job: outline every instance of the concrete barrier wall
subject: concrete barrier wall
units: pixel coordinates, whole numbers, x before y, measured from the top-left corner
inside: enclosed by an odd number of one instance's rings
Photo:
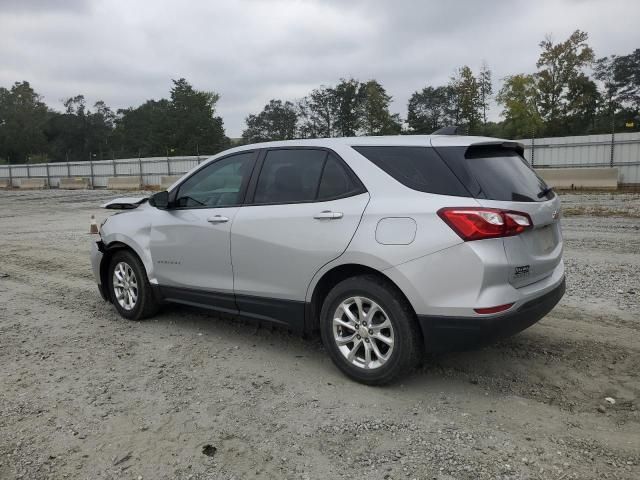
[[[48,187],[47,180],[44,178],[30,178],[26,179],[20,179],[20,188],[25,189],[43,189]]]
[[[9,179],[0,179],[0,188],[2,189],[6,189],[10,187],[10,183]]]
[[[83,189],[90,189],[90,182],[88,178],[78,177],[64,177],[60,179],[59,184],[59,188],[62,189],[74,190]]]
[[[550,186],[561,189],[616,189],[618,185],[618,168],[537,168],[536,171]]]
[[[183,175],[176,175],[174,176],[162,176],[161,179],[161,183],[160,185],[163,190],[165,190],[174,183],[179,180],[182,176]]]
[[[118,177],[109,177],[107,183],[107,189],[118,190],[140,190],[142,186],[141,181],[139,176],[120,176]]]
[[[631,132],[629,133],[616,133],[614,137],[610,134],[580,136],[537,138],[533,141],[529,139],[516,140],[523,143],[525,147],[525,158],[536,168],[599,168],[618,167],[618,182],[621,186],[626,185],[640,185],[640,132]]]

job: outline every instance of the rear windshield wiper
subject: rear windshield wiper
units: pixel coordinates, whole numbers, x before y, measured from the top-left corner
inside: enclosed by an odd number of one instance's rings
[[[538,199],[539,198],[542,198],[546,196],[553,191],[553,187],[546,187],[537,194]]]

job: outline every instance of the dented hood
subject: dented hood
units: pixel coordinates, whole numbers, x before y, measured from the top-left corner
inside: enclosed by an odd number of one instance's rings
[[[102,208],[111,209],[134,209],[146,201],[147,201],[148,197],[120,197],[110,201],[102,205]]]

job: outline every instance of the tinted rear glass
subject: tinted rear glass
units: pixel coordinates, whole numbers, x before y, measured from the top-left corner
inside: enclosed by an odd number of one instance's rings
[[[429,147],[403,146],[383,146],[381,147],[352,147],[358,152],[399,182],[412,189],[429,193],[457,196],[471,196],[447,165],[433,149]]]
[[[483,194],[481,197],[492,200],[524,202],[545,201],[553,196],[553,192],[548,192],[544,195],[540,194],[548,187],[545,183],[531,168],[523,157],[513,150],[497,148],[470,147],[465,156],[465,166],[478,183]]]

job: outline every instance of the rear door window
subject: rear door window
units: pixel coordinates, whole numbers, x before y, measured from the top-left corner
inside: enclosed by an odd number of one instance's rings
[[[335,155],[330,154],[327,159],[323,170],[318,192],[317,201],[324,201],[345,197],[354,194],[359,193],[360,189],[360,185],[355,181],[354,175],[350,173],[339,159]]]
[[[267,152],[257,182],[253,203],[258,204],[279,204],[326,201],[358,194],[365,190],[355,176],[336,155],[325,150],[308,149],[272,149]]]
[[[469,197],[469,193],[461,182],[434,149],[430,147],[412,146],[363,146],[361,147],[352,147],[358,152],[399,182],[412,189],[424,192],[437,194]]]
[[[302,149],[281,149],[279,150],[271,150],[267,152],[258,180],[255,193],[254,203],[264,204],[308,202],[315,200],[322,171],[328,153],[324,150]]]

